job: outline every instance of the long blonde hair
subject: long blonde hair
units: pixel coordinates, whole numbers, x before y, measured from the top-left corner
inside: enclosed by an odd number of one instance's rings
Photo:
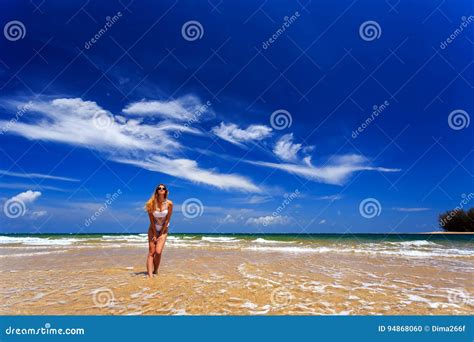
[[[166,201],[168,197],[168,191],[167,186],[161,183],[155,189],[153,193],[149,199],[146,203],[144,207],[147,212],[152,212],[156,210],[156,208],[158,201],[159,196],[158,193],[158,187],[163,186],[165,187],[165,193],[164,200]]]

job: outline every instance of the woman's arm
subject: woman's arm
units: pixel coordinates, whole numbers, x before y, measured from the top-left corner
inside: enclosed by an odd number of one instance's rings
[[[158,235],[156,230],[155,221],[153,214],[150,212],[148,212],[150,223],[150,227],[152,230],[153,234],[153,238],[154,240],[157,236]]]

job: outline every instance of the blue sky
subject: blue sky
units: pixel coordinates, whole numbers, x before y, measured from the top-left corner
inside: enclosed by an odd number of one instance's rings
[[[277,232],[300,233],[323,232],[416,232],[436,230],[438,213],[455,207],[473,191],[472,125],[467,124],[473,111],[472,4],[468,0],[431,3],[352,1],[197,2],[183,1],[92,3],[81,1],[50,1],[43,3],[20,1],[1,5],[0,18],[4,34],[0,38],[0,200],[4,209],[0,216],[1,232],[121,232],[147,232],[148,217],[141,207],[158,183],[166,183],[176,209],[170,226],[174,232]],[[20,202],[18,213],[12,205]]]

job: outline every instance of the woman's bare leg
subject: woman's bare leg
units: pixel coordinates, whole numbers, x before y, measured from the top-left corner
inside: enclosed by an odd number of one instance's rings
[[[161,258],[164,247],[167,237],[168,234],[166,233],[167,234],[162,234],[158,239],[156,246],[155,252],[155,256],[153,260],[154,262],[154,269],[153,273],[156,274],[158,273],[158,269],[161,261]]]
[[[154,266],[153,270],[153,274],[157,274],[161,258],[161,254],[159,254],[155,252],[153,260],[153,264]]]
[[[153,277],[153,275],[152,271],[154,267],[154,257],[156,250],[156,245],[155,241],[149,241],[149,250],[147,258],[147,273],[149,278]]]

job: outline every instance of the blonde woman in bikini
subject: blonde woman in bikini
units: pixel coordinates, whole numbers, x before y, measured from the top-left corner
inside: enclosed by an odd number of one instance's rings
[[[149,278],[153,277],[154,274],[158,274],[158,270],[160,263],[163,250],[168,234],[168,228],[172,212],[173,205],[172,201],[168,199],[168,190],[164,184],[159,184],[150,198],[146,203],[145,208],[148,213],[150,221],[150,225],[148,231],[149,250],[147,260],[147,273]]]

